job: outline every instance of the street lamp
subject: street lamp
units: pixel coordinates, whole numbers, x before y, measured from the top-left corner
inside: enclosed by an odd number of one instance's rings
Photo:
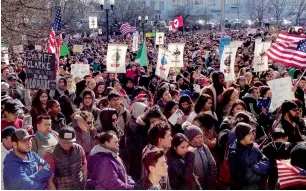
[[[104,2],[104,0],[100,0],[100,6],[101,10],[105,10],[106,12],[106,25],[107,41],[108,44],[109,40],[109,17],[108,19],[109,15],[109,11],[112,10],[113,10],[114,6],[114,0],[110,0],[110,8],[112,9],[104,9],[105,0]]]
[[[149,22],[148,21],[148,16],[145,16],[145,22],[143,22],[141,23],[142,18],[140,15],[138,18],[139,23],[142,25],[143,33],[143,40],[145,40],[145,23]]]

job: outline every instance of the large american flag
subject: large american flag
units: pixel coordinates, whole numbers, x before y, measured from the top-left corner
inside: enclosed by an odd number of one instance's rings
[[[274,42],[268,50],[267,50],[266,54],[270,60],[289,66],[298,67],[296,68],[306,69],[306,53],[305,44],[306,36],[294,34],[290,34],[286,32],[280,32],[280,33],[277,38],[275,44]]]
[[[56,14],[53,25],[51,29],[51,31],[49,35],[48,42],[48,53],[54,53],[56,58],[57,64],[58,66],[59,62],[59,58],[61,45],[62,44],[61,40],[61,7],[58,7],[56,13]]]
[[[304,170],[300,168],[292,165],[284,161],[281,161],[277,160],[278,176],[278,178],[281,190],[282,189],[290,186],[299,185],[306,185],[306,178],[305,174],[303,174]]]
[[[122,34],[124,36],[128,34],[131,34],[136,33],[136,27],[131,26],[129,23],[123,23],[120,28],[120,31]]]

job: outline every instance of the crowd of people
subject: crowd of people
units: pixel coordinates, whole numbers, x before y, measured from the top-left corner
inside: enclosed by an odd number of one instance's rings
[[[279,189],[278,174],[276,160],[290,160],[291,164],[306,171],[306,125],[303,119],[306,115],[305,98],[306,78],[301,70],[269,61],[269,69],[261,74],[251,71],[254,57],[255,39],[266,41],[275,41],[275,35],[264,29],[258,29],[255,34],[247,34],[247,29],[225,31],[232,39],[244,41],[238,49],[235,61],[236,82],[225,82],[224,74],[220,71],[219,40],[215,31],[207,31],[184,33],[167,33],[165,47],[168,43],[184,42],[184,68],[171,68],[167,79],[162,79],[155,75],[158,47],[154,43],[154,38],[146,38],[148,61],[148,65],[143,67],[135,61],[136,53],[132,51],[132,39],[112,36],[110,40],[114,43],[127,44],[129,48],[126,57],[127,74],[108,73],[106,67],[107,42],[105,37],[85,37],[69,40],[68,45],[71,51],[73,44],[83,44],[84,48],[83,53],[73,53],[60,57],[56,80],[55,94],[51,95],[49,90],[39,89],[26,89],[26,54],[10,53],[8,63],[1,61],[1,143],[2,189],[39,189],[82,190],[86,189],[113,190],[162,190],[237,189]],[[279,109],[273,112],[269,110],[273,96],[267,82],[271,80],[289,76],[296,82],[294,90],[295,99],[284,101]],[[71,64],[90,64],[90,73],[83,78],[75,78],[71,72]],[[289,189],[305,189],[305,185],[292,185]],[[306,35],[303,30],[296,31],[300,35]],[[173,118],[179,112],[180,117]]]

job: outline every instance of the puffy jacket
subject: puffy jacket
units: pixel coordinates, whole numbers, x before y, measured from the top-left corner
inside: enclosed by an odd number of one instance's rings
[[[91,180],[91,185],[97,190],[130,190],[134,189],[134,182],[131,177],[127,175],[125,168],[122,161],[118,155],[100,145],[96,145],[91,152],[88,162],[88,171],[90,172],[89,177]]]
[[[66,125],[66,123],[65,116],[61,113],[59,114],[55,117],[50,118],[52,119],[52,130],[57,131],[55,132],[59,133],[62,127]]]
[[[262,154],[260,150],[252,145],[246,147],[236,140],[229,148],[229,156],[228,161],[230,169],[232,182],[231,189],[239,190],[243,189],[244,190],[249,189],[262,190],[266,188],[264,182],[265,178],[269,171],[270,167],[270,163],[265,155]]]
[[[4,160],[3,178],[4,182],[4,190],[42,190],[46,189],[47,181],[52,175],[52,170],[47,162],[40,158],[37,154],[33,152],[28,152],[26,161],[21,159],[15,156],[12,149],[11,149]],[[38,172],[38,166],[44,167]]]

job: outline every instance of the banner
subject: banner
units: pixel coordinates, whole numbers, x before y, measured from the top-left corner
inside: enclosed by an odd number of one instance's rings
[[[155,43],[155,45],[163,45],[164,44],[165,36],[164,32],[156,32]]]
[[[135,34],[133,34],[133,38],[132,49],[133,52],[137,52],[139,48],[138,46],[139,36]]]
[[[225,82],[234,81],[235,81],[235,74],[234,70],[235,60],[236,54],[238,47],[234,47],[227,45],[224,48],[223,53],[221,59],[220,71],[224,73],[225,81]]]
[[[43,53],[33,52],[29,52],[27,53],[26,62],[26,68],[28,84],[27,82],[26,87],[28,89],[32,88],[41,89],[55,90],[56,88],[56,77],[55,58],[55,54]]]
[[[83,45],[73,45],[73,52],[76,53],[82,53],[83,51]]]
[[[72,64],[71,67],[71,74],[73,75],[73,79],[76,79],[74,78],[79,77],[81,79],[83,79],[86,74],[87,76],[90,72],[90,68],[89,66],[91,65],[87,64]]]
[[[230,45],[231,37],[225,37],[227,38],[222,38],[220,39],[219,52],[219,59],[221,60],[223,52],[224,46],[229,45]]]
[[[169,43],[168,45],[168,49],[171,53],[170,67],[184,67],[183,56],[184,52],[184,48],[185,44],[183,43]]]
[[[18,46],[13,46],[13,52],[16,53],[23,53],[24,52],[23,45],[16,45]]]
[[[40,51],[42,51],[42,49],[41,45],[35,45],[35,50]]]
[[[97,17],[89,17],[89,27],[90,29],[94,29],[98,28],[97,19]]]
[[[126,64],[125,66],[126,59],[126,55],[128,46],[126,45],[113,44],[109,44],[108,46],[107,55],[107,72],[114,73],[126,73]]]
[[[160,47],[158,51],[158,58],[157,63],[156,70],[155,74],[161,78],[166,79],[167,79],[169,72],[170,67],[171,52],[166,49]]]
[[[291,77],[284,77],[286,78],[281,78],[269,81],[267,83],[270,88],[272,92],[272,97],[271,104],[269,110],[269,112],[273,112],[279,107],[280,107],[285,100],[290,100],[294,99],[294,94],[292,90],[293,86],[292,84]]]
[[[255,45],[254,57],[254,61],[253,65],[254,71],[255,72],[267,71],[269,67],[268,64],[268,58],[265,54],[267,50],[268,50],[271,45],[271,42],[256,42]]]
[[[147,38],[151,37],[155,37],[156,35],[156,33],[154,32],[147,32],[149,33],[145,33],[145,37],[149,37]]]

